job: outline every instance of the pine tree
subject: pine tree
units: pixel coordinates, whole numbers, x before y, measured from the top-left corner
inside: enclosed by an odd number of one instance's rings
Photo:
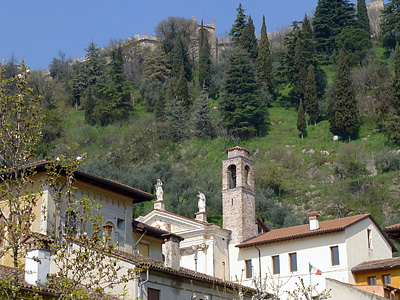
[[[337,70],[334,83],[332,98],[328,108],[329,114],[329,121],[333,132],[347,137],[350,142],[352,137],[357,135],[360,125],[358,115],[359,115],[356,100],[354,89],[353,89],[351,80],[350,71],[346,58],[342,50],[340,51],[337,63]]]
[[[333,53],[336,49],[335,42],[335,37],[340,33],[342,29],[349,26],[353,26],[355,21],[354,16],[355,14],[354,5],[349,2],[349,0],[318,0],[318,3],[315,12],[313,23],[315,37],[317,41],[317,48],[319,52],[328,54],[329,55]]]
[[[301,99],[299,105],[298,109],[297,126],[297,128],[300,132],[301,137],[303,140],[305,129],[306,131],[306,121],[304,109],[303,102]]]
[[[193,117],[192,115],[194,135],[198,138],[206,138],[213,137],[214,131],[212,126],[209,105],[210,102],[208,97],[208,93],[206,89],[203,89],[200,95],[197,97],[193,106]]]
[[[308,68],[308,72],[307,77],[305,84],[304,97],[306,112],[310,117],[310,123],[312,123],[315,125],[318,118],[319,110],[317,87],[314,69],[314,67],[311,63]]]
[[[237,41],[239,40],[240,36],[241,36],[247,22],[246,18],[248,17],[244,14],[245,10],[243,8],[241,3],[239,3],[239,5],[237,9],[236,8],[237,14],[237,16],[233,25],[230,31],[229,35],[232,36],[232,40],[236,42]]]
[[[381,30],[381,37],[384,47],[388,49],[395,49],[396,43],[400,42],[400,0],[390,0],[384,9],[383,14],[383,21],[380,28]]]
[[[131,107],[130,101],[131,95],[129,86],[125,79],[123,64],[122,48],[120,46],[111,52],[111,61],[108,66],[108,69],[101,83],[98,83],[99,87],[97,92],[98,102],[94,110],[94,112],[96,123],[103,125],[108,125],[115,121],[119,121],[127,118]]]
[[[242,139],[253,136],[261,132],[264,125],[267,114],[266,108],[259,94],[259,86],[256,80],[254,67],[247,53],[238,47],[230,56],[225,78],[225,94],[221,99],[221,106],[223,118],[229,133],[237,137]]]
[[[210,86],[211,80],[211,59],[209,43],[203,27],[203,19],[201,23],[200,36],[199,59],[199,80],[200,86],[207,88]]]
[[[249,15],[248,21],[245,25],[244,29],[239,39],[238,40],[239,45],[247,52],[251,59],[256,60],[257,58],[258,53],[257,48],[257,39],[255,35],[255,29],[253,21]]]
[[[182,102],[177,97],[173,97],[169,103],[167,111],[168,111],[167,118],[168,129],[170,138],[174,141],[181,141],[186,137],[187,117],[186,118],[187,113],[184,107]]]
[[[273,93],[274,84],[274,80],[271,55],[265,20],[265,16],[263,16],[263,21],[262,25],[259,45],[258,50],[258,62],[257,66],[258,68],[258,81],[262,84],[266,85],[270,93]]]
[[[369,37],[371,34],[370,23],[369,19],[366,5],[365,0],[357,0],[357,25],[364,30],[369,33]]]
[[[179,78],[176,85],[176,97],[181,104],[188,110],[191,105],[191,101],[189,93],[187,81],[185,77],[184,67],[183,64],[182,64]]]

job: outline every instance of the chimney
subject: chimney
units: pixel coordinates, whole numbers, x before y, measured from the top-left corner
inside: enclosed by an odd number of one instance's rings
[[[164,262],[164,266],[172,268],[176,270],[180,270],[180,242],[182,238],[179,237],[174,235],[169,235],[164,241],[163,250],[165,259]]]
[[[315,211],[307,213],[308,219],[309,217],[310,231],[319,229],[319,216],[321,215],[319,211]]]
[[[28,246],[27,248],[25,268],[25,281],[29,284],[36,286],[40,286],[44,285],[48,283],[47,276],[50,272],[50,250],[48,244],[44,242],[40,242],[34,237],[30,237],[26,242]]]

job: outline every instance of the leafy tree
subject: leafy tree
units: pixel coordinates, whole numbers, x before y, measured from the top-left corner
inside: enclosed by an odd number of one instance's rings
[[[388,49],[392,49],[396,47],[396,43],[400,42],[400,0],[391,0],[385,7],[383,13],[383,21],[381,25],[381,37],[384,47]]]
[[[267,114],[266,108],[259,94],[259,86],[256,81],[254,67],[247,53],[238,48],[231,54],[226,72],[225,87],[225,94],[221,100],[221,104],[222,114],[229,133],[237,137],[242,139],[259,134],[264,126]]]
[[[347,137],[349,141],[357,134],[360,126],[358,116],[359,115],[354,91],[352,85],[350,75],[350,70],[344,53],[340,51],[337,63],[337,70],[334,83],[332,99],[329,104],[329,121],[333,132]]]
[[[249,15],[248,21],[245,25],[244,29],[239,39],[238,40],[238,44],[247,52],[251,59],[256,60],[258,55],[257,43],[257,39],[255,35],[255,29],[253,21]]]
[[[207,90],[203,89],[201,93],[195,100],[193,107],[193,114],[192,118],[193,122],[194,135],[198,138],[209,138],[214,136],[214,130],[212,126],[209,106],[210,102],[208,96]]]
[[[299,105],[298,109],[297,126],[297,128],[300,132],[301,137],[303,140],[305,129],[306,131],[307,124],[306,126],[306,121],[303,102],[301,99]]]
[[[245,14],[245,8],[244,10],[241,3],[239,3],[239,5],[237,9],[236,8],[237,14],[237,15],[234,23],[230,31],[229,35],[232,36],[232,40],[236,42],[238,41],[242,34],[245,28],[247,22],[246,18],[248,17]]]
[[[316,126],[316,122],[318,118],[319,112],[319,108],[317,91],[317,87],[314,70],[314,66],[310,64],[308,68],[307,78],[305,84],[304,96],[305,102],[305,106],[307,114],[310,116],[310,122],[315,124]]]
[[[330,55],[336,50],[335,41],[335,37],[346,27],[354,25],[354,5],[347,0],[338,0],[334,1],[328,0],[318,0],[313,21],[314,33],[317,43],[317,48],[319,52]]]
[[[49,288],[53,289],[59,300],[86,299],[107,299],[106,291],[112,289],[116,284],[126,283],[135,276],[135,271],[131,269],[124,270],[112,254],[118,245],[111,243],[111,236],[103,228],[105,221],[100,211],[101,207],[87,197],[75,197],[75,178],[74,174],[83,158],[69,159],[64,155],[51,162],[46,166],[48,178],[45,183],[51,188],[56,205],[53,219],[60,219],[64,214],[69,226],[64,226],[62,237],[58,234],[58,230],[52,231],[50,246],[52,250],[51,260],[57,268],[56,272],[49,274]],[[80,285],[85,282],[85,289]]]
[[[199,80],[200,86],[207,88],[210,86],[211,82],[211,60],[210,49],[207,37],[203,25],[203,19],[201,23],[200,33],[200,37],[199,58]]]
[[[174,48],[178,37],[181,39],[185,47],[189,49],[190,45],[194,43],[198,38],[197,31],[197,25],[191,19],[187,19],[178,17],[168,17],[168,19],[165,19],[159,22],[156,28],[156,33],[158,37],[162,40],[162,48],[166,55],[170,54]]]
[[[263,19],[260,38],[258,50],[258,65],[257,63],[258,71],[258,81],[262,84],[266,85],[270,93],[272,93],[274,88],[274,79],[270,47],[268,39],[267,30],[265,21],[265,17],[263,14]]]
[[[30,234],[30,229],[35,219],[34,209],[38,201],[38,195],[26,191],[31,187],[35,173],[34,167],[23,167],[35,156],[35,147],[40,139],[42,123],[41,110],[39,104],[39,97],[31,97],[31,91],[27,86],[27,79],[31,73],[21,61],[18,67],[18,75],[5,79],[5,65],[0,65],[0,138],[2,142],[0,148],[0,177],[1,183],[0,232],[1,239],[0,258],[9,256],[13,266],[13,270],[9,278],[0,280],[2,298],[15,299],[22,299],[23,290],[21,276],[24,272],[23,260],[26,256],[27,248],[25,241]]]
[[[357,25],[364,30],[369,33],[369,37],[371,34],[370,23],[367,9],[366,5],[365,0],[357,0]]]

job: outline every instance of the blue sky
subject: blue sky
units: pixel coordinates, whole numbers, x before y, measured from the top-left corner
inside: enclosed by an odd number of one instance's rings
[[[18,61],[23,58],[26,64],[33,69],[47,69],[53,58],[58,56],[59,51],[65,52],[66,57],[77,58],[83,57],[87,45],[93,41],[99,46],[105,46],[113,39],[119,40],[139,34],[153,34],[159,21],[172,16],[190,18],[195,14],[198,22],[202,19],[208,24],[215,19],[217,36],[225,36],[229,31],[236,16],[236,9],[240,2],[253,19],[256,27],[256,33],[259,34],[263,15],[265,14],[268,32],[272,32],[291,25],[293,20],[302,20],[305,13],[312,14],[317,4],[317,0],[244,0],[240,1],[224,0],[95,0],[0,0],[0,59],[10,60],[12,53]]]

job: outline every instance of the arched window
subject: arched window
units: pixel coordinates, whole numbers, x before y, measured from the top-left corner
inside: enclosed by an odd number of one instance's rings
[[[246,185],[249,185],[250,183],[250,177],[249,179],[250,173],[250,168],[247,164],[245,167],[245,181]]]
[[[229,181],[229,188],[235,188],[236,186],[236,167],[235,165],[231,165],[231,167],[230,165],[228,169]]]
[[[113,243],[113,240],[114,226],[111,222],[107,222],[104,226],[103,224],[103,239],[109,243]]]

